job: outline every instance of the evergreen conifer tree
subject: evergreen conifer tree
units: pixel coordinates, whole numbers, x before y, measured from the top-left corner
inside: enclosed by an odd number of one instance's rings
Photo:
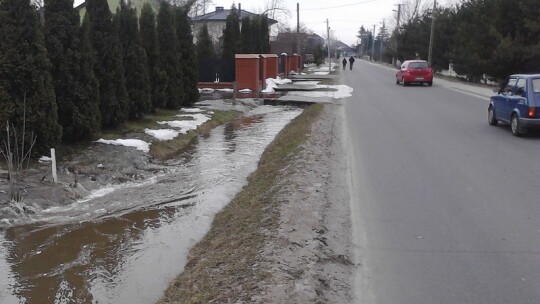
[[[181,59],[181,63],[183,75],[183,86],[185,95],[183,105],[186,106],[190,106],[199,100],[198,82],[199,75],[198,72],[198,61],[192,34],[191,26],[189,22],[188,12],[189,12],[187,7],[177,7],[175,10],[175,20],[182,58]]]
[[[93,137],[101,127],[101,117],[99,93],[99,82],[94,71],[96,60],[90,38],[90,25],[88,15],[85,15],[80,30],[80,58],[78,76],[79,91],[77,93],[77,98],[79,102],[79,116],[75,116],[74,121],[85,120],[86,122],[79,124],[86,126],[83,132],[79,133],[85,138]]]
[[[270,34],[269,30],[268,17],[265,15],[263,15],[260,20],[260,33],[259,37],[261,37],[261,42],[260,53],[264,53],[266,54],[270,53]]]
[[[44,11],[45,25],[44,23],[45,42],[49,59],[52,65],[51,72],[53,80],[58,108],[59,123],[63,128],[63,139],[67,141],[74,141],[90,137],[99,130],[99,112],[98,104],[99,100],[97,94],[97,84],[94,80],[93,71],[81,71],[81,64],[86,65],[82,57],[87,56],[81,54],[82,48],[82,42],[80,28],[80,17],[73,7],[73,0],[45,0]]]
[[[48,153],[48,148],[56,146],[61,138],[62,129],[58,122],[57,106],[55,101],[54,88],[50,74],[50,63],[47,57],[42,30],[35,7],[30,4],[30,0],[0,0],[0,99],[0,118],[14,124],[22,133],[23,116],[25,110],[26,132],[33,131],[37,137],[36,148],[37,153]]]
[[[241,34],[241,52],[244,54],[250,54],[254,52],[253,37],[253,32],[251,24],[251,20],[249,17],[245,17],[242,19]]]
[[[161,1],[158,14],[157,27],[160,55],[160,68],[166,75],[164,80],[166,84],[165,93],[165,106],[170,109],[179,109],[184,101],[183,77],[181,64],[182,58],[178,38],[175,27],[174,16],[172,8],[166,1]]]
[[[251,24],[252,49],[252,52],[260,54],[264,53],[262,49],[262,44],[261,21],[261,16],[257,16],[252,19]]]
[[[90,23],[90,34],[92,45],[95,51],[96,58],[95,73],[99,81],[100,103],[100,108],[103,127],[116,127],[126,121],[129,112],[126,87],[125,83],[123,62],[121,45],[120,45],[116,28],[113,26],[112,17],[107,0],[86,0],[86,14],[88,14]]]
[[[207,24],[205,23],[202,27],[197,37],[197,50],[198,58],[201,59],[210,59],[215,58],[216,55],[213,42],[209,34]]]
[[[129,119],[136,119],[142,118],[144,113],[148,113],[151,109],[150,88],[150,82],[148,72],[147,58],[146,53],[142,45],[138,27],[138,22],[136,9],[122,1],[115,17],[118,22],[119,39],[123,50],[123,63],[125,71],[126,87],[129,103]]]
[[[159,63],[159,57],[160,55],[158,38],[156,28],[156,20],[154,11],[149,3],[144,3],[139,20],[141,41],[147,55],[151,91],[152,111],[153,111],[157,108],[164,108],[166,100],[166,88],[165,73],[161,71]]]
[[[235,6],[233,6],[226,20],[226,25],[223,34],[223,41],[222,58],[225,60],[234,60],[236,54],[240,52],[241,39],[240,36],[240,30],[238,13]]]

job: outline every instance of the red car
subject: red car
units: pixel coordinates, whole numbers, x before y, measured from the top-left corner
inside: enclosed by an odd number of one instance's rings
[[[405,60],[396,74],[396,85],[401,83],[404,87],[411,83],[418,83],[422,84],[425,83],[429,86],[432,86],[433,82],[433,73],[427,62],[423,60],[407,60],[406,62]]]

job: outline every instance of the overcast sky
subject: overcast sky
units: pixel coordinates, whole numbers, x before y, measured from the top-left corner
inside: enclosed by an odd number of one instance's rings
[[[307,28],[326,38],[326,19],[329,19],[329,24],[334,36],[343,42],[349,45],[357,43],[356,34],[362,25],[367,29],[371,31],[374,24],[377,27],[376,32],[382,24],[384,19],[394,18],[392,10],[397,9],[396,4],[405,2],[407,0],[294,0],[284,0],[290,13],[290,17],[286,17],[288,23],[292,28],[296,29],[296,4],[299,3],[300,7],[300,22],[304,24]],[[240,2],[243,9],[254,12],[262,12],[268,0],[242,0],[238,1],[226,0],[213,0],[214,5],[210,8],[214,11],[214,6],[223,6],[228,9],[234,2],[237,7]],[[443,5],[456,2],[456,0],[437,0]],[[424,0],[427,2],[433,3],[432,0]]]
[[[377,33],[382,24],[384,18],[387,22],[394,16],[392,10],[397,9],[396,4],[404,2],[408,0],[291,0],[284,0],[290,14],[289,16],[281,16],[275,19],[287,22],[292,28],[296,29],[296,4],[299,3],[300,7],[300,22],[304,24],[307,28],[326,38],[326,19],[328,19],[331,30],[334,36],[343,42],[349,45],[357,43],[356,35],[359,29],[362,25],[368,30],[372,30],[375,24]],[[230,8],[234,2],[238,8],[239,2],[243,9],[256,13],[264,11],[265,5],[269,0],[213,0],[213,5],[209,8],[209,12],[215,10],[215,6],[222,6],[226,8]],[[437,0],[443,5],[447,5],[457,0]],[[75,0],[76,4],[82,2],[82,0]],[[433,0],[424,0],[431,2]]]

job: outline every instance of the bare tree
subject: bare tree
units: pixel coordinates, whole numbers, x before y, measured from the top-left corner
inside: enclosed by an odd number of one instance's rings
[[[6,137],[4,140],[2,149],[0,149],[0,153],[5,158],[8,171],[8,175],[10,188],[10,196],[11,202],[21,202],[24,200],[23,191],[24,193],[23,181],[25,173],[28,169],[32,150],[36,142],[37,138],[32,132],[29,134],[30,140],[28,145],[26,145],[27,136],[26,131],[26,110],[25,106],[26,102],[26,97],[25,95],[23,110],[23,120],[22,133],[18,134],[17,130],[14,125],[10,125],[9,121],[6,122]]]
[[[203,15],[209,12],[210,6],[214,2],[211,0],[197,0],[194,5],[192,10],[191,11],[191,16],[194,17],[196,16]]]

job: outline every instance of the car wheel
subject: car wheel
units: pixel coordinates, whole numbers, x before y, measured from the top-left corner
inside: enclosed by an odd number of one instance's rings
[[[400,82],[396,77],[396,85],[399,85],[400,83]]]
[[[498,124],[498,120],[495,118],[495,114],[492,106],[490,106],[488,110],[488,122],[490,125],[495,126]]]
[[[408,84],[404,79],[403,77],[401,80],[401,82],[403,86],[407,86]]]
[[[512,134],[517,137],[520,137],[523,133],[520,126],[518,116],[515,114],[513,114],[511,120],[511,126]]]
[[[433,82],[431,81],[427,83],[429,87],[430,85],[430,88],[433,84]]]

